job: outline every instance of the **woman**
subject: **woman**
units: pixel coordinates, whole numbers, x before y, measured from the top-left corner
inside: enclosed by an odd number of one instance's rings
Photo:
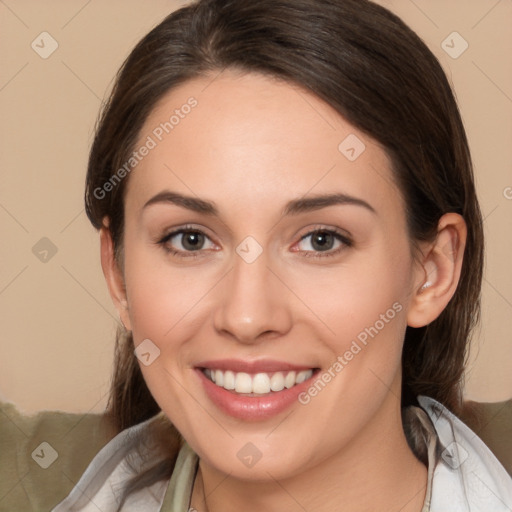
[[[475,192],[469,150],[455,99],[439,63],[419,38],[388,10],[363,0],[260,0],[202,0],[171,14],[139,43],[125,62],[100,121],[90,155],[86,196],[87,214],[100,233],[102,264],[109,290],[122,320],[109,411],[120,434],[99,453],[67,499],[53,510],[283,510],[498,511],[512,508],[512,482],[490,451],[453,413],[460,413],[462,376],[471,331],[478,318],[483,254],[482,220]]]

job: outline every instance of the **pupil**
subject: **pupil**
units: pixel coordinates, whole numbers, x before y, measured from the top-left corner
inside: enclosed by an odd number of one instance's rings
[[[202,244],[203,240],[203,236],[201,233],[193,232],[189,232],[183,236],[182,243],[185,248],[191,250],[195,250],[199,248]]]
[[[320,231],[315,234],[312,239],[312,246],[317,250],[327,250],[332,248],[334,239],[333,235],[330,233]]]

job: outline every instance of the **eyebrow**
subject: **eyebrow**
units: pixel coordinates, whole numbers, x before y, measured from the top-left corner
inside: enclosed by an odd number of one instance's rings
[[[334,194],[324,194],[301,198],[289,201],[286,205],[283,211],[283,215],[296,215],[302,213],[316,210],[335,205],[350,205],[363,207],[376,215],[376,210],[367,202],[359,198],[340,193]],[[188,209],[192,211],[210,216],[218,216],[219,212],[214,202],[205,200],[191,196],[187,196],[176,192],[164,191],[159,193],[150,199],[144,204],[143,209],[151,205],[161,203],[170,203]]]

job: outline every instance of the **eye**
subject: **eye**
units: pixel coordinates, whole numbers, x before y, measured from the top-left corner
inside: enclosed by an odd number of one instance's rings
[[[297,252],[303,252],[305,257],[327,257],[336,255],[344,249],[351,246],[352,244],[351,240],[346,236],[335,230],[323,228],[312,231],[301,237],[298,246]]]
[[[164,247],[167,252],[175,256],[185,258],[191,258],[199,256],[203,250],[214,249],[215,245],[207,235],[201,230],[190,226],[186,226],[168,233],[157,242]],[[352,245],[351,240],[345,235],[336,230],[324,228],[320,228],[309,232],[303,236],[297,244],[298,248],[292,250],[302,253],[306,257],[323,257],[334,256],[346,248]]]
[[[208,236],[202,231],[196,228],[188,227],[184,227],[166,234],[158,243],[164,246],[167,252],[180,257],[196,257],[201,250],[214,248],[215,246]]]

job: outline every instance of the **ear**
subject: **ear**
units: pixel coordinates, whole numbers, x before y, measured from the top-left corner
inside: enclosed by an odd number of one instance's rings
[[[416,273],[415,284],[407,318],[409,327],[422,327],[429,324],[439,316],[453,296],[458,285],[461,271],[467,235],[466,223],[461,215],[454,213],[447,213],[439,219],[437,236],[434,242],[426,245],[422,251],[422,259]]]
[[[104,219],[103,226],[100,230],[101,264],[110,295],[124,326],[127,330],[131,330],[131,325],[123,273],[119,267],[115,257],[114,246],[111,234],[108,225],[108,219]]]

